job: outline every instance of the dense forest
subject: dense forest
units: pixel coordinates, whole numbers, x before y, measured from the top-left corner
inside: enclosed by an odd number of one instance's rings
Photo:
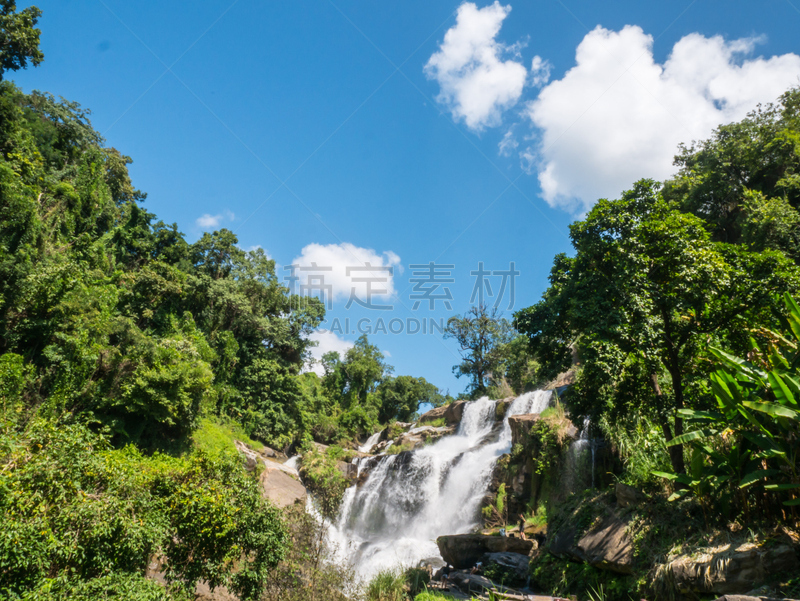
[[[766,490],[788,505],[797,505],[798,473],[798,404],[800,400],[797,307],[791,296],[797,298],[800,278],[800,88],[786,92],[776,104],[758,108],[741,122],[720,126],[710,139],[681,149],[675,160],[679,173],[664,183],[642,180],[616,200],[600,199],[587,216],[570,227],[575,256],[558,255],[554,260],[549,287],[540,302],[515,314],[514,326],[526,335],[545,379],[570,368],[577,354],[577,379],[569,394],[569,406],[575,418],[585,417],[616,442],[627,441],[632,454],[627,458],[637,484],[653,485],[655,470],[675,481],[682,494],[691,490],[704,500],[720,501],[724,519],[732,518]],[[657,448],[668,449],[669,462],[659,464]],[[651,449],[649,457],[636,451],[637,446]],[[775,515],[787,515],[774,506]]]
[[[232,446],[232,434],[283,449],[318,442],[353,441],[385,422],[413,417],[421,403],[440,404],[446,399],[422,377],[394,376],[378,348],[363,337],[343,356],[331,352],[323,358],[324,377],[306,369],[311,359],[308,335],[324,318],[324,307],[317,299],[292,297],[276,276],[274,263],[260,250],[242,251],[233,232],[222,229],[189,244],[175,224],[167,225],[145,209],[146,194],[135,188],[127,171],[132,158],[107,145],[90,123],[90,112],[78,104],[41,92],[24,93],[8,80],[0,82],[0,424],[2,531],[0,538],[0,586],[3,596],[34,598],[96,598],[108,591],[127,591],[127,598],[160,598],[162,587],[143,578],[145,567],[157,551],[168,559],[167,578],[191,588],[197,580],[226,585],[244,598],[258,598],[269,571],[285,553],[288,538],[277,510],[260,497],[257,481],[246,473]],[[2,1],[3,72],[41,63],[36,7],[16,13],[14,2]],[[246,568],[235,568],[243,555],[250,558]]]
[[[283,514],[262,496],[256,476],[246,471],[232,444],[234,438],[290,452],[330,443],[338,453],[393,422],[413,422],[422,406],[438,407],[455,400],[423,378],[396,374],[379,349],[363,335],[345,354],[329,353],[320,359],[321,376],[311,370],[310,336],[326,314],[320,300],[293,296],[275,275],[275,264],[262,250],[242,251],[235,234],[223,228],[190,243],[176,225],[157,220],[127,173],[133,159],[107,145],[80,104],[39,91],[25,93],[7,79],[0,86],[0,594],[10,599],[189,599],[198,580],[225,586],[243,599],[259,599],[279,574],[293,583],[294,568],[281,571],[281,562],[299,555],[295,525],[305,518]],[[588,419],[594,431],[609,441],[623,466],[619,478],[636,486],[700,504],[707,526],[741,517],[796,524],[800,472],[800,274],[800,88],[738,122],[718,127],[710,139],[679,149],[676,176],[663,183],[643,179],[615,200],[602,199],[570,229],[574,253],[556,256],[543,300],[515,314],[512,322],[482,306],[450,319],[444,335],[456,341],[464,358],[453,371],[469,381],[462,398],[505,398],[546,384],[569,372],[575,379],[563,400],[573,423]],[[36,7],[17,12],[11,0],[0,0],[1,74],[41,63]],[[144,576],[149,562],[160,554],[165,560],[166,587]]]

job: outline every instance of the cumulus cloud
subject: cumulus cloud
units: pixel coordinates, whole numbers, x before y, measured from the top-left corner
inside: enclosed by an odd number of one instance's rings
[[[685,36],[675,44],[668,59],[662,64],[655,62],[652,51],[653,38],[637,26],[627,26],[618,32],[598,27],[584,37],[576,52],[576,65],[559,80],[550,82],[526,108],[526,114],[538,130],[538,144],[519,152],[524,165],[537,173],[544,197],[551,206],[559,206],[580,212],[589,208],[599,197],[614,197],[640,178],[666,179],[675,171],[672,162],[679,143],[708,137],[716,126],[741,119],[758,104],[773,101],[789,87],[798,83],[800,75],[800,57],[794,54],[751,58],[758,39],[752,38],[727,41],[720,36],[708,37],[695,33]]]
[[[359,304],[371,302],[375,305],[386,305],[388,298],[395,294],[394,275],[400,271],[400,257],[390,250],[379,254],[373,249],[361,248],[349,243],[324,245],[310,244],[303,248],[300,255],[292,260],[292,265],[283,268],[297,278],[294,282],[295,293],[320,297],[327,303],[336,300],[342,300]]]
[[[427,77],[438,82],[441,91],[436,99],[451,111],[456,120],[463,120],[469,128],[476,130],[499,124],[502,112],[516,104],[522,93],[527,75],[526,67],[514,60],[503,60],[504,56],[518,51],[518,46],[510,47],[498,42],[496,38],[504,20],[511,10],[511,6],[503,6],[496,0],[492,5],[480,9],[473,3],[464,3],[458,8],[456,24],[447,31],[439,50],[431,56],[424,69]]]
[[[222,213],[213,215],[207,213],[196,219],[196,225],[203,230],[213,229],[218,228],[221,223],[225,221],[233,221],[235,217],[234,213],[228,210],[227,210]]]
[[[324,371],[320,361],[323,355],[331,351],[337,351],[342,357],[348,349],[353,347],[353,343],[341,338],[335,333],[328,330],[316,330],[309,335],[308,339],[317,343],[317,345],[311,348],[312,362],[306,366],[307,371],[312,371],[316,373],[320,376],[324,375]]]

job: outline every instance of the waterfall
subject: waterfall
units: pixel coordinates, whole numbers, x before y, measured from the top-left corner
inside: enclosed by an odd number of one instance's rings
[[[435,540],[439,535],[471,532],[479,523],[479,508],[488,488],[495,463],[502,454],[509,452],[511,445],[511,432],[508,422],[508,416],[543,411],[550,403],[551,391],[537,391],[521,395],[511,402],[501,423],[496,419],[497,401],[482,398],[465,404],[460,425],[455,433],[414,451],[381,457],[361,485],[350,487],[345,493],[337,522],[329,525],[329,536],[343,559],[351,562],[362,577],[368,578],[382,569],[413,566],[426,559],[442,562]]]
[[[373,447],[377,444],[379,440],[381,435],[381,431],[378,431],[370,436],[363,445],[358,447],[358,451],[364,453],[370,453]]]

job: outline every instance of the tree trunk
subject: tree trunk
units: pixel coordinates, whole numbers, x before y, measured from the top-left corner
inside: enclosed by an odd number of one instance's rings
[[[657,378],[657,374],[650,374],[651,385],[658,400],[658,405],[661,410],[658,412],[659,420],[665,439],[668,443],[675,436],[679,436],[682,432],[682,419],[676,415],[675,422],[674,433],[670,426],[669,421],[665,415],[664,409],[664,397]],[[685,474],[685,466],[683,458],[683,449],[682,445],[668,447],[671,465],[676,474]],[[681,408],[683,402],[682,389],[680,395]],[[676,391],[676,403],[677,405],[678,396]],[[675,383],[674,377],[672,382]]]

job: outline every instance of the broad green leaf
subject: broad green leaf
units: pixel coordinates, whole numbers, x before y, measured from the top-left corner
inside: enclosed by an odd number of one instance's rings
[[[691,491],[687,489],[683,489],[672,493],[668,499],[669,502],[674,501],[679,499],[685,496],[691,492]]]
[[[787,490],[800,489],[800,484],[782,483],[777,483],[773,484],[765,484],[764,487],[766,490],[775,491],[782,491]]]
[[[749,408],[769,415],[773,417],[783,417],[797,421],[800,421],[800,413],[782,405],[774,403],[764,402],[743,401],[743,405]]]
[[[780,374],[774,371],[770,371],[768,377],[773,391],[777,399],[785,404],[798,405],[791,391],[783,380]]]
[[[796,339],[800,340],[800,307],[788,292],[784,292],[784,301],[789,312],[788,321]]]
[[[697,430],[685,433],[670,440],[666,445],[669,447],[687,443],[699,439],[715,435],[718,431],[711,429],[706,429],[704,430]]]
[[[745,488],[769,476],[773,475],[780,474],[780,470],[772,469],[760,469],[746,474],[740,481],[739,488]]]
[[[679,409],[678,413],[688,419],[699,420],[704,420],[721,421],[725,419],[722,413],[710,411],[701,411],[689,409]]]
[[[796,499],[789,500],[783,502],[783,505],[791,506],[795,506],[800,505],[800,497]]]

